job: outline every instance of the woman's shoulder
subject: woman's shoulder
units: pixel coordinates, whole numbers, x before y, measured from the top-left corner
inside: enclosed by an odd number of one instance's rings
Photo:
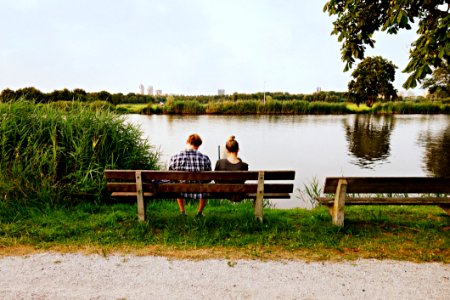
[[[248,164],[242,161],[243,160],[239,158],[241,167],[240,169],[243,170],[248,170],[249,166]]]

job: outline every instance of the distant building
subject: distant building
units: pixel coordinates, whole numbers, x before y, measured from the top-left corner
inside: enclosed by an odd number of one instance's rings
[[[148,86],[147,90],[147,94],[150,96],[154,95],[153,94],[153,86]]]
[[[225,95],[225,90],[223,89],[218,89],[218,95],[221,96]]]
[[[139,85],[139,90],[141,95],[144,95],[144,85],[142,84]]]
[[[162,95],[162,90],[158,89],[157,91],[156,89],[156,95],[158,95],[158,96]]]
[[[321,87],[317,87],[316,92],[321,92]]]

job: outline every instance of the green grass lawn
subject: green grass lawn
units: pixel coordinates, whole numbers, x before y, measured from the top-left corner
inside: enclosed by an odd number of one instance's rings
[[[143,111],[148,105],[148,103],[143,103],[145,104],[120,104],[116,105],[116,108],[121,108],[127,111],[127,113],[131,113],[131,114],[135,113],[139,113]]]
[[[108,205],[98,205],[86,203],[67,208],[22,208],[3,206],[0,210],[0,254],[13,254],[24,249],[28,252],[45,250],[66,251],[83,251],[101,253],[121,252],[148,255],[162,255],[175,257],[206,258],[216,257],[229,258],[332,260],[368,258],[419,261],[450,262],[450,218],[439,207],[381,207],[371,206],[346,208],[345,226],[341,228],[332,225],[326,208],[317,208],[313,210],[297,209],[282,210],[265,208],[263,224],[255,220],[251,203],[210,202],[205,211],[206,216],[199,219],[195,217],[196,204],[188,205],[188,218],[179,217],[175,201],[151,202],[147,208],[148,222],[138,222],[135,203],[120,203]]]

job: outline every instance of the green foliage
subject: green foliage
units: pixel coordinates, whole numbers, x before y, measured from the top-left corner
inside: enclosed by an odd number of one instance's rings
[[[163,108],[163,112],[169,114],[202,114],[206,111],[203,105],[196,101],[185,101],[175,100],[172,102],[166,103]]]
[[[350,98],[352,100],[358,104],[363,100],[367,101],[368,105],[371,106],[380,94],[386,101],[396,97],[396,91],[393,86],[393,83],[395,79],[395,70],[397,67],[391,62],[379,56],[374,57],[368,57],[362,60],[361,62],[353,72],[351,76],[355,79],[349,82],[348,86]]]
[[[433,99],[440,98],[450,97],[450,64],[447,62],[441,66],[435,69],[432,74],[431,78],[425,80],[422,87],[429,90],[429,97]]]
[[[373,34],[380,30],[394,35],[401,29],[411,30],[411,24],[417,19],[419,20],[417,33],[419,37],[412,44],[408,66],[402,71],[411,74],[403,85],[406,88],[414,88],[428,75],[432,73],[431,67],[437,67],[450,60],[450,37],[448,33],[450,26],[450,14],[447,0],[424,1],[412,0],[375,1],[367,0],[356,1],[350,0],[330,0],[325,5],[323,11],[338,18],[333,22],[334,27],[332,34],[338,35],[338,41],[342,43],[341,53],[342,59],[346,64],[344,71],[350,70],[356,59],[363,59],[366,46],[374,47]]]
[[[448,113],[450,106],[435,102],[418,102],[420,103],[412,102],[393,102],[389,103],[376,103],[372,108],[371,112],[375,114],[433,114]]]
[[[65,105],[39,105],[24,101],[19,101],[0,105],[0,194],[3,201],[37,201],[41,203],[54,203],[87,196],[100,199],[104,190],[103,170],[107,168],[122,169],[157,169],[158,155],[146,140],[142,140],[140,131],[116,115],[105,110],[103,102],[97,104],[94,109],[78,103],[58,102]]]

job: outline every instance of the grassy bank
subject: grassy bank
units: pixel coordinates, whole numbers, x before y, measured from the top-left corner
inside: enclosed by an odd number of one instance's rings
[[[11,254],[18,251],[75,251],[106,254],[114,252],[160,255],[182,258],[210,258],[215,257],[228,258],[332,260],[367,258],[404,260],[421,262],[432,261],[450,263],[450,219],[437,207],[354,207],[346,208],[346,224],[344,228],[333,227],[326,208],[317,208],[313,210],[295,209],[286,210],[266,209],[263,225],[254,220],[253,210],[250,203],[212,202],[208,205],[205,218],[194,218],[196,204],[187,205],[188,215],[186,219],[178,215],[176,203],[172,201],[150,203],[148,207],[148,221],[141,223],[136,219],[136,207],[134,203],[122,203],[98,205],[86,202],[79,205],[49,208],[21,208],[14,205],[3,205],[0,209],[0,254]]]
[[[409,102],[405,101],[391,102],[379,102],[370,107],[363,104],[358,106],[353,103],[313,101],[282,101],[272,100],[265,103],[261,101],[252,100],[244,101],[218,101],[205,103],[201,103],[197,101],[178,101],[169,102],[162,106],[158,104],[123,104],[117,105],[118,110],[125,113],[158,114],[209,114],[232,115],[267,114],[286,114],[291,115],[314,114],[349,114],[354,113],[377,114],[450,114],[450,104],[435,101]]]

